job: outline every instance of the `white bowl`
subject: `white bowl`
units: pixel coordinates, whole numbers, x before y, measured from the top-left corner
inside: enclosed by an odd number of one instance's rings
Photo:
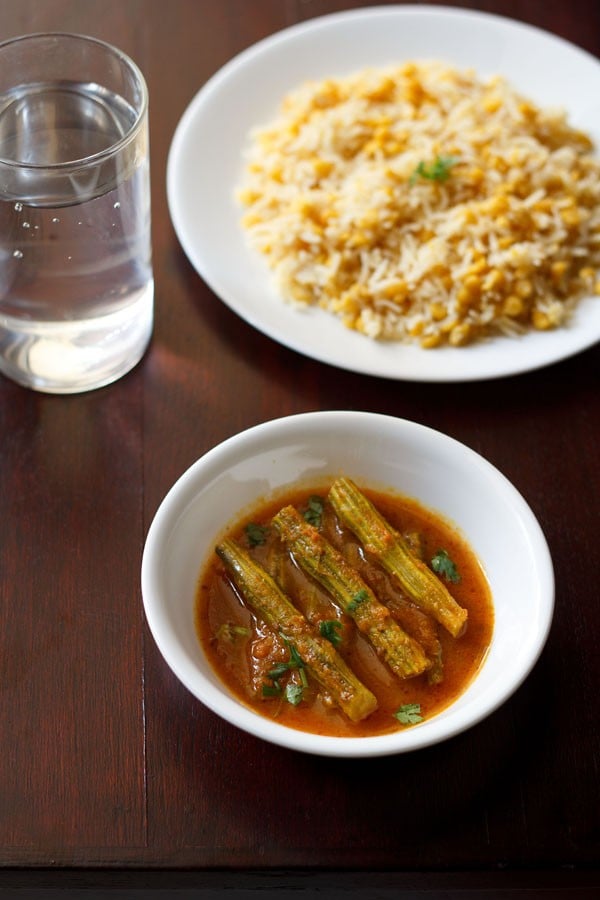
[[[163,500],[149,529],[142,560],[142,594],[148,625],[167,664],[191,693],[222,718],[251,734],[278,745],[320,755],[344,757],[365,757],[401,753],[437,743],[470,727],[492,712],[516,690],[535,664],[548,635],[554,604],[554,575],[549,551],[542,530],[525,500],[499,471],[475,452],[446,435],[410,421],[365,412],[333,411],[301,414],[263,423],[228,439],[205,454],[180,477]],[[233,696],[216,675],[204,655],[194,627],[194,603],[199,574],[222,530],[259,499],[298,483],[314,484],[341,473],[376,487],[390,488],[438,512],[458,528],[481,561],[490,585],[496,615],[491,647],[479,672],[463,694],[446,709],[415,726],[375,737],[341,738],[311,734],[292,729],[257,714]]]

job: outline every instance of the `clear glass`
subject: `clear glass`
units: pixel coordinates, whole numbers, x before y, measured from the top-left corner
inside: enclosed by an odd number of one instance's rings
[[[148,96],[145,81],[137,66],[116,48],[95,39],[73,34],[35,34],[0,43],[0,372],[25,386],[50,393],[73,393],[97,388],[118,379],[138,362],[149,343],[153,323],[153,284],[151,254],[148,131]]]

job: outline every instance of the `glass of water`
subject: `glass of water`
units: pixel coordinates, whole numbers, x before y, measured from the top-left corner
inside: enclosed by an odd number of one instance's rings
[[[153,283],[151,257],[148,133],[148,92],[139,68],[118,49],[92,38],[70,34],[33,34],[0,43],[0,372],[27,387],[51,393],[74,393],[99,387],[118,379],[138,362],[149,343],[153,321]]]

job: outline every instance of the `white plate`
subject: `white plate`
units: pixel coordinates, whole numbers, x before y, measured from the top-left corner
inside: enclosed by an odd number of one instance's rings
[[[243,169],[242,154],[251,129],[272,120],[284,95],[305,80],[344,75],[368,65],[384,65],[410,59],[439,59],[460,67],[473,66],[481,76],[503,74],[516,89],[540,105],[567,109],[572,125],[584,129],[600,145],[600,62],[558,37],[526,25],[489,14],[431,6],[369,7],[313,19],[278,33],[254,45],[230,61],[195,96],[176,129],[169,156],[167,175],[168,202],[175,230],[188,259],[214,292],[246,321],[275,340],[307,356],[348,370],[391,378],[422,381],[466,381],[509,375],[535,369],[568,357],[600,340],[600,302],[592,297],[582,301],[570,326],[552,332],[532,333],[518,339],[497,338],[475,346],[428,351],[398,343],[380,344],[347,329],[333,315],[315,308],[300,311],[277,296],[263,260],[247,246],[234,193]]]

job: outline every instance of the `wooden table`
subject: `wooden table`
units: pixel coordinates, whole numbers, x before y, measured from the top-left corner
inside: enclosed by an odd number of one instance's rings
[[[237,52],[276,30],[315,16],[361,4],[342,0],[0,0],[0,40],[28,31],[63,30],[89,33],[117,44],[139,62],[150,89],[156,320],[153,344],[141,364],[116,384],[96,392],[65,398],[36,394],[0,378],[0,735],[0,888],[44,886],[230,887],[323,889],[379,891],[449,892],[506,890],[506,896],[600,896],[599,726],[600,622],[598,347],[541,371],[500,380],[456,385],[405,383],[354,374],[313,361],[278,345],[234,315],[206,286],[185,258],[170,222],[165,193],[165,162],[175,127],[188,102],[205,81]],[[140,563],[145,534],[161,499],[178,476],[210,447],[248,426],[286,414],[330,408],[364,409],[416,420],[464,441],[498,467],[526,497],[546,533],[558,577],[555,619],[547,646],[529,679],[504,706],[479,725],[438,747],[375,762],[314,758],[269,746],[227,725],[193,699],[165,665],[145,625],[140,590]],[[594,0],[491,0],[462,6],[496,12],[545,28],[599,55],[600,7]]]

